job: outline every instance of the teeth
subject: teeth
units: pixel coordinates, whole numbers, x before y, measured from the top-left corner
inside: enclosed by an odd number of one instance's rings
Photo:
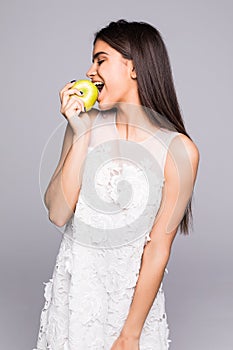
[[[99,94],[102,90],[104,86],[104,83],[102,82],[93,82],[94,84],[97,88],[99,92]]]
[[[96,86],[100,86],[105,85],[101,82],[94,82],[95,87]]]

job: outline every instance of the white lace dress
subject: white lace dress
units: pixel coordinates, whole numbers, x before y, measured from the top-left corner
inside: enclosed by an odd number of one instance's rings
[[[137,281],[144,247],[150,239],[150,232],[160,205],[164,180],[164,165],[169,144],[177,132],[160,129],[143,142],[138,143],[120,140],[115,121],[115,113],[111,112],[99,113],[95,120],[90,140],[81,189],[76,207],[75,213],[66,225],[52,277],[45,285],[44,293],[45,303],[41,312],[40,325],[36,350],[110,350],[113,343],[118,337],[127,317]],[[143,327],[140,339],[140,350],[163,350],[168,349],[170,340],[168,338],[169,332],[166,315],[164,294],[161,283],[160,287]]]

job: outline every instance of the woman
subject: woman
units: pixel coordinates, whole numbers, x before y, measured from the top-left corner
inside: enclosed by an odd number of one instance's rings
[[[185,129],[176,96],[167,52],[160,33],[148,23],[120,21],[110,23],[95,35],[92,64],[86,76],[99,88],[98,100],[100,111],[93,109],[86,114],[80,91],[72,87],[74,83],[67,83],[60,93],[61,112],[68,121],[60,160],[45,194],[45,203],[48,209],[50,220],[57,226],[66,226],[52,279],[45,284],[45,305],[41,315],[41,325],[36,349],[71,350],[101,349],[110,350],[163,350],[169,347],[168,330],[162,282],[174,238],[179,227],[182,233],[188,234],[191,215],[191,200],[199,162],[199,151]],[[124,184],[121,180],[131,183],[131,191]]]

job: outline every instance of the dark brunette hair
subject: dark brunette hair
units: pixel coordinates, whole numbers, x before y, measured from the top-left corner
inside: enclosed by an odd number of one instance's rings
[[[170,63],[166,47],[159,31],[150,24],[143,22],[129,22],[122,19],[115,22],[110,22],[110,24],[103,28],[95,34],[94,43],[99,39],[105,42],[120,53],[125,58],[133,61],[137,76],[138,90],[141,103],[149,111],[148,116],[151,121],[162,126],[166,123],[166,128],[175,130],[184,134],[192,140],[185,128],[175,90]],[[181,233],[189,234],[189,227],[192,223],[192,195],[179,226]]]

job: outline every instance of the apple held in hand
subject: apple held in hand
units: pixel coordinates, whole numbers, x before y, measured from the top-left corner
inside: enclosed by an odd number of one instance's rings
[[[80,98],[84,101],[84,105],[86,109],[86,111],[88,111],[92,108],[96,101],[98,97],[98,90],[97,88],[91,81],[83,79],[84,80],[80,80],[76,81],[72,87],[73,88],[77,88],[82,94],[82,96],[77,96]]]

